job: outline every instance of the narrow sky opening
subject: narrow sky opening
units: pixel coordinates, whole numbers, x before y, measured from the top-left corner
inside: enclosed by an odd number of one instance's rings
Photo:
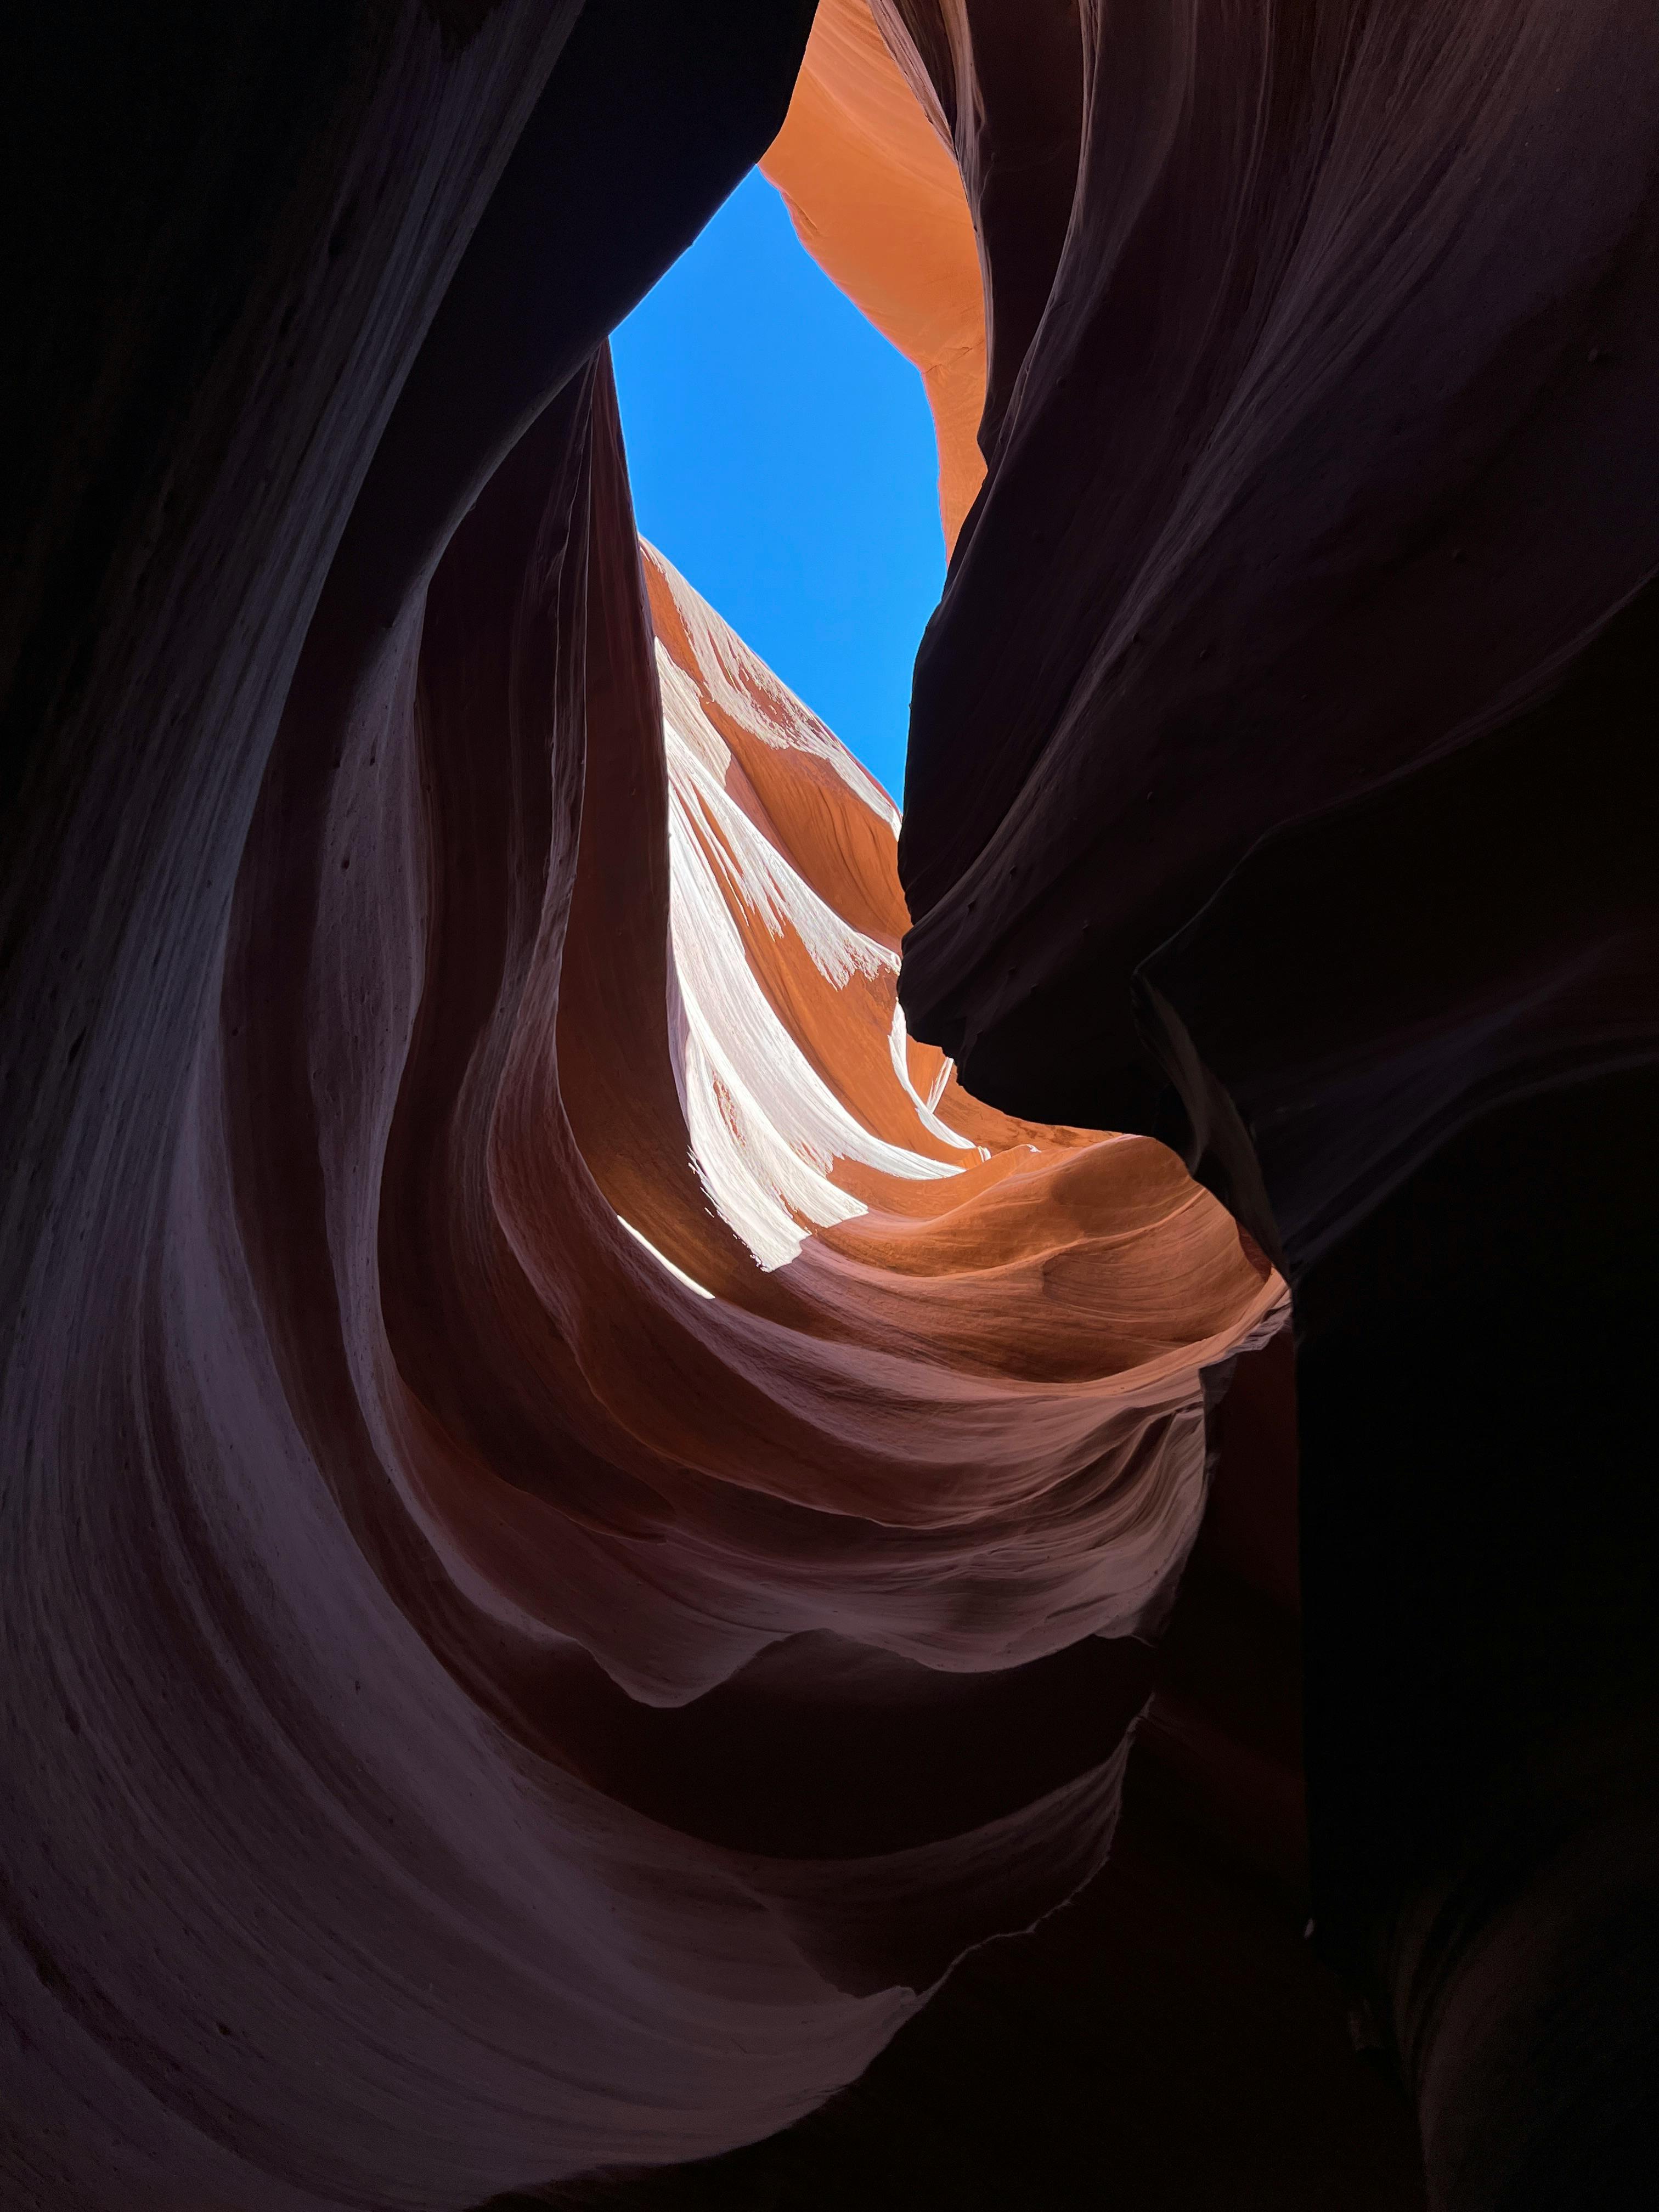
[[[830,281],[800,245],[779,194],[753,171],[611,339],[621,413],[639,528],[898,799],[902,794],[913,657],[943,585],[945,565],[932,419],[919,374]]]

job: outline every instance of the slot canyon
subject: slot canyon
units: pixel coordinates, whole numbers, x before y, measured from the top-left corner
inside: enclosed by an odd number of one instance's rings
[[[1650,0],[66,0],[9,24],[3,760],[0,1466],[0,2203],[24,2212],[1638,2212],[1659,2191],[1659,18]],[[758,163],[819,265],[922,375],[950,567],[916,657],[902,810],[636,527],[607,338]]]

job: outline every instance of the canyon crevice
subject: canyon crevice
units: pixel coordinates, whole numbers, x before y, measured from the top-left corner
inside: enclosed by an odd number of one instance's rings
[[[1655,1331],[1654,591],[1659,588],[1659,26],[1632,0],[1443,9],[1408,0],[1201,9],[1182,0],[262,5],[163,5],[41,18],[18,39],[13,420],[29,428],[9,501],[0,891],[5,1844],[0,1853],[0,2171],[11,2202],[53,2212],[466,2209],[529,2189],[568,2203],[1240,2203],[1510,2212],[1644,2203],[1656,2054],[1656,1519],[1644,1385]],[[904,813],[635,528],[605,337],[758,161],[825,269],[921,370],[937,422],[949,577],[918,653]]]

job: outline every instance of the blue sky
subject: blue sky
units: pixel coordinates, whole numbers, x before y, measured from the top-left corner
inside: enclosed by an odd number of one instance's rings
[[[611,339],[638,526],[752,647],[900,799],[912,665],[922,629],[939,595],[945,567],[932,423],[919,375],[821,272],[799,244],[779,195],[755,171]]]

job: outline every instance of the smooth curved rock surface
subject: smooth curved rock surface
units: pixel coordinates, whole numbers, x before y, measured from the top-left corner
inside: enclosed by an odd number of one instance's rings
[[[1067,9],[1042,78],[1052,108],[1078,114],[1076,154],[1054,191],[1007,157],[998,103],[1032,110],[1036,46],[1014,40],[1015,8],[883,0],[884,17],[946,104],[981,230],[992,325],[988,483],[919,659],[902,866],[914,918],[902,988],[914,1027],[954,1051],[981,1094],[1061,1118],[1152,1127],[1163,1082],[1192,1094],[1183,1029],[1261,1139],[1271,1219],[1241,1159],[1236,1202],[1299,1259],[1480,1101],[1650,1051],[1653,973],[1614,915],[1637,896],[1644,797],[1624,811],[1557,772],[1564,822],[1548,828],[1535,792],[1588,718],[1613,776],[1638,775],[1620,722],[1638,709],[1646,619],[1632,605],[1657,567],[1653,159],[1659,36],[1646,10],[1613,0],[1577,10],[1335,6],[1297,34],[1278,19],[1143,4]],[[1191,1094],[1182,1138],[1221,1176],[1227,1139]],[[1004,223],[1021,292],[1004,343],[997,276]],[[1528,838],[1536,822],[1575,879],[1557,888]],[[1604,884],[1580,889],[1580,838],[1595,839]],[[1477,814],[1522,843],[1473,848]]]
[[[898,1017],[897,816],[890,800],[634,532],[607,363],[581,362],[626,274],[548,222],[548,198],[603,138],[612,32],[578,27],[383,415],[317,599],[314,539],[292,541],[289,628],[243,678],[280,710],[245,828],[225,781],[259,755],[260,724],[233,691],[221,710],[220,827],[157,829],[132,852],[138,912],[114,915],[120,868],[95,868],[117,964],[60,1066],[83,1082],[28,1258],[9,1372],[7,2168],[13,2191],[45,2205],[454,2205],[605,2162],[681,2159],[775,2129],[855,2075],[965,1948],[1057,1906],[1102,1863],[1150,1677],[1143,1638],[1169,1607],[1206,1492],[1206,1375],[1283,1326],[1283,1285],[1220,1207],[1154,1143],[1014,1122],[972,1102]],[[557,313],[518,303],[525,240],[574,257]],[[270,581],[225,559],[217,588],[268,617]],[[726,129],[738,144],[780,63],[763,53]],[[642,193],[641,257],[666,258],[675,234]],[[648,87],[614,106],[625,143],[647,130]],[[199,605],[182,636],[225,645]]]
[[[784,127],[760,165],[783,196],[803,242],[830,276],[921,373],[935,423],[940,458],[940,505],[948,553],[985,476],[977,436],[986,393],[986,313],[975,230],[947,131],[925,76],[907,82],[865,0],[821,0]]]
[[[1047,46],[1004,0],[878,0],[900,67],[933,88],[975,208],[990,317],[985,481],[918,659],[900,867],[913,913],[900,990],[913,1030],[958,1056],[966,1083],[1008,1110],[1159,1133],[1284,1264],[1296,1295],[1313,1885],[1321,1948],[1355,1987],[1359,2033],[1419,2099],[1433,2204],[1467,2209],[1642,2204],[1652,2188],[1656,1960],[1650,1773],[1659,1750],[1659,1556],[1641,1384],[1655,1328],[1653,1084],[1659,1053],[1651,704],[1659,664],[1659,27],[1641,7],[1351,5],[1248,11],[1087,1],[1043,13]],[[1014,154],[1039,120],[1048,167]]]
[[[1635,3],[1279,9],[888,0],[825,8],[794,116],[807,4],[261,6],[216,18],[165,0],[134,27],[40,15],[5,88],[39,217],[21,258],[17,418],[40,428],[15,482],[3,623],[3,1762],[0,2176],[45,2212],[455,2207],[604,2164],[682,2160],[781,2129],[860,2073],[969,1948],[1074,1903],[1006,1960],[1047,2025],[1144,2003],[1169,2099],[1146,2094],[1117,2168],[1144,2192],[1286,2186],[1231,2045],[1267,1991],[1253,2075],[1335,2085],[1328,1991],[1295,1939],[1310,1872],[1320,1947],[1353,1988],[1354,2027],[1416,2101],[1436,2208],[1495,2212],[1645,2205],[1659,1948],[1651,1907],[1658,1535],[1643,1485],[1653,1314],[1652,577],[1659,568],[1653,182],[1659,40]],[[634,532],[603,337],[783,129],[772,164],[824,263],[932,377],[953,565],[920,658],[906,820]],[[1327,2203],[1383,2124],[1364,2096],[1319,2087],[1330,2154],[1297,2168],[1298,2203]],[[1301,1487],[1293,1513],[1284,1284],[1295,1279]],[[1214,2081],[1218,2150],[1159,2164]],[[1396,2140],[1364,2172],[1379,2209],[1409,2201]],[[1092,2106],[1075,2133],[1083,2202],[1106,2185]],[[1298,1717],[1305,1650],[1311,1863],[1304,1860]],[[1100,1873],[1124,1800],[1127,1889]],[[981,384],[981,488],[962,428]]]

